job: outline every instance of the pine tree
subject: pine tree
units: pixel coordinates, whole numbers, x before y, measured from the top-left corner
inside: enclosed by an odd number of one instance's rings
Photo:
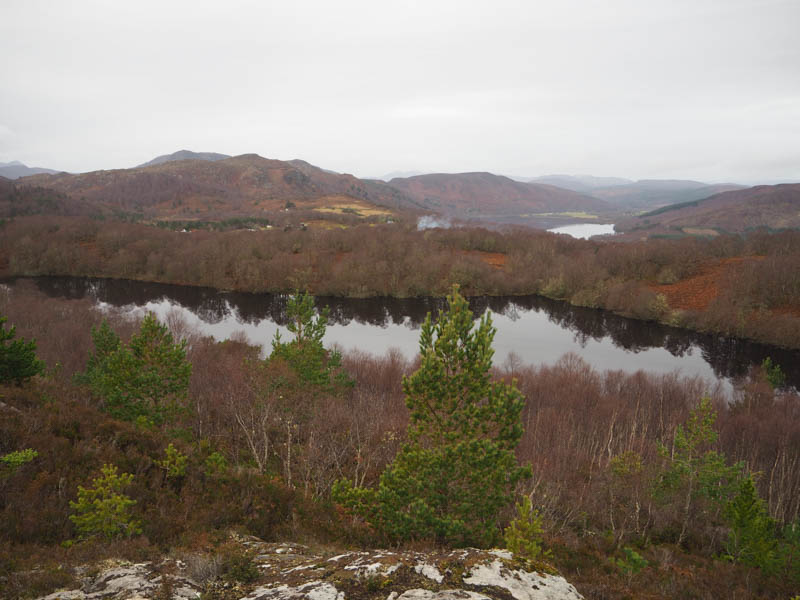
[[[491,346],[495,332],[488,312],[473,331],[473,315],[455,286],[448,300],[448,310],[440,314],[435,325],[429,313],[422,328],[420,343],[421,365],[415,373],[402,381],[411,420],[408,431],[409,440],[382,476],[377,490],[353,489],[343,480],[335,486],[335,497],[360,513],[391,540],[429,539],[443,544],[489,546],[499,539],[498,513],[511,503],[513,491],[518,481],[528,474],[528,469],[518,467],[514,451],[523,433],[520,418],[524,399],[514,383],[492,382],[490,374],[493,352]]]
[[[128,537],[141,533],[140,523],[130,515],[130,508],[137,502],[121,492],[132,483],[133,475],[125,473],[120,475],[116,466],[107,464],[102,466],[102,475],[92,481],[93,488],[78,487],[78,501],[70,501],[70,505],[74,512],[69,518],[74,524],[81,538],[102,537],[109,539]]]
[[[132,337],[128,345],[123,345],[105,321],[98,330],[93,329],[92,334],[95,345],[95,352],[90,358],[86,371],[81,380],[89,384],[93,391],[104,399],[104,409],[116,418],[132,421],[143,419],[158,424],[164,423],[177,413],[185,403],[191,372],[191,365],[186,359],[186,342],[175,343],[167,328],[151,312],[143,320],[139,332]]]
[[[0,317],[0,384],[15,383],[20,386],[23,381],[43,372],[45,365],[36,355],[36,344],[34,340],[27,342],[23,339],[16,339],[16,329],[13,325],[10,329],[5,330],[6,317]]]
[[[730,527],[726,549],[731,560],[760,568],[771,575],[779,568],[778,546],[775,521],[770,518],[764,501],[759,497],[752,476],[743,479],[736,495],[725,507],[724,516]]]
[[[317,314],[314,307],[314,296],[307,293],[290,295],[287,303],[288,329],[295,337],[286,343],[281,340],[280,332],[276,332],[272,345],[270,360],[285,360],[298,376],[303,383],[313,385],[329,391],[340,385],[347,386],[351,383],[344,373],[340,371],[341,355],[337,350],[329,351],[322,345],[329,317],[329,308],[325,307]]]

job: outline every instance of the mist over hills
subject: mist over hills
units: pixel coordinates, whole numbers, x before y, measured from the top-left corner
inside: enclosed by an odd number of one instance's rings
[[[531,179],[528,181],[548,184],[586,194],[606,201],[624,211],[638,211],[652,209],[671,204],[701,199],[725,191],[747,187],[732,183],[712,184],[689,180],[670,180],[648,179],[634,181],[617,177],[599,177],[588,175],[548,175]]]
[[[600,177],[589,175],[577,175],[555,174],[529,178],[525,180],[532,183],[538,183],[551,185],[579,192],[585,193],[598,188],[625,185],[635,183],[631,180],[618,177]]]
[[[388,182],[396,178],[407,178],[431,173],[429,171],[409,170],[405,171],[399,170],[387,173],[378,177],[371,177],[368,179],[382,180],[380,181]]]
[[[591,190],[591,194],[625,210],[633,211],[646,210],[668,205],[702,199],[722,192],[740,189],[746,187],[735,184],[707,184],[700,182],[676,180],[641,180],[625,185]]]

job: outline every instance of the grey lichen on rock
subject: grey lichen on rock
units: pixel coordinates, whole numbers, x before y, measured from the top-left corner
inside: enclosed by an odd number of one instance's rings
[[[179,600],[203,598],[246,600],[581,600],[582,596],[561,576],[529,569],[505,551],[468,549],[426,552],[377,550],[347,552],[331,556],[313,552],[300,544],[268,543],[253,537],[237,535],[233,538],[252,559],[260,574],[254,584],[226,584],[218,580],[201,585],[189,579],[185,564],[180,561],[170,563],[168,581],[163,580],[164,563],[157,565],[146,563],[116,565],[102,570],[94,577],[84,578],[82,589],[51,594],[42,600],[136,600],[168,597]]]
[[[157,598],[163,596],[164,590],[169,590],[169,597],[173,600],[194,600],[200,597],[201,587],[186,576],[176,575],[165,576],[160,574],[152,563],[137,563],[135,564],[124,564],[104,569],[97,576],[84,578],[82,589],[76,590],[54,592],[40,600],[133,600]]]

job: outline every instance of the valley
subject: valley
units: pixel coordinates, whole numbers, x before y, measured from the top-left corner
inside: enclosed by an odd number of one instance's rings
[[[520,438],[513,463],[531,466],[533,477],[522,483],[547,528],[531,535],[535,569],[560,570],[577,594],[630,594],[666,598],[675,590],[708,598],[720,593],[719,572],[725,571],[725,594],[758,588],[765,597],[782,598],[797,580],[792,530],[800,510],[796,455],[800,336],[800,230],[791,217],[800,201],[796,184],[725,191],[693,181],[637,182],[615,178],[517,180],[488,173],[408,175],[385,182],[336,173],[302,161],[181,151],[130,169],[0,179],[0,311],[25,339],[35,339],[44,370],[22,386],[2,385],[3,460],[23,462],[0,475],[2,535],[11,550],[0,551],[0,580],[17,597],[36,598],[59,588],[86,595],[117,579],[131,581],[128,595],[163,593],[168,583],[220,600],[265,594],[289,575],[270,571],[250,550],[277,539],[324,546],[328,562],[356,549],[408,544],[423,550],[413,559],[435,561],[441,546],[462,544],[445,537],[402,538],[346,494],[372,494],[412,438],[405,380],[422,371],[426,315],[443,315],[456,290],[468,298],[470,328],[492,313],[492,359],[484,363],[493,385],[509,385],[520,394]],[[677,467],[661,450],[702,412],[717,420],[725,503],[741,497],[731,482],[754,481],[752,492],[777,525],[763,540],[774,548],[775,564],[750,559],[722,563],[717,555],[732,546],[717,536],[734,528],[721,501],[698,497],[691,504],[665,483]],[[132,477],[128,533],[104,538],[77,519],[74,489],[113,463]],[[430,585],[403,565],[369,579],[331,576],[329,586],[372,600],[390,589],[405,593]],[[170,385],[174,406],[117,393],[151,368],[142,385]],[[164,361],[151,364],[134,350],[145,334],[162,336]],[[489,535],[500,542],[498,523],[520,523],[504,512],[493,514]],[[475,594],[469,578],[448,575],[448,582]],[[184,375],[180,387],[164,368],[172,360]],[[119,364],[127,376],[91,375]],[[298,313],[299,290],[317,296]],[[87,561],[97,576],[78,578]],[[165,558],[178,547],[187,561]],[[112,556],[122,562],[110,570],[103,561]],[[101,359],[107,343],[115,359]],[[501,543],[515,544],[507,528]]]

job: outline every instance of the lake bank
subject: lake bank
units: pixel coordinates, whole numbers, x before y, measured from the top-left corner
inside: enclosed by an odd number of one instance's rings
[[[495,364],[502,364],[510,360],[526,364],[552,364],[567,353],[574,353],[599,370],[645,371],[659,373],[678,371],[681,375],[702,377],[710,382],[720,381],[727,387],[768,356],[783,368],[791,385],[800,386],[800,353],[738,339],[693,332],[656,323],[626,318],[602,310],[579,307],[537,296],[470,297],[470,305],[477,318],[488,310],[498,331],[495,340]],[[213,289],[119,280],[43,277],[16,281],[29,282],[48,297],[74,299],[89,298],[99,306],[121,307],[133,314],[154,311],[162,320],[179,317],[190,327],[221,340],[237,335],[269,351],[271,341],[278,330],[286,337],[286,295],[218,291]],[[331,315],[324,343],[350,350],[356,349],[380,355],[394,347],[409,359],[417,353],[420,325],[429,311],[435,315],[445,306],[445,299],[428,297],[415,299],[377,298],[355,299],[318,297],[317,307],[329,306]]]

